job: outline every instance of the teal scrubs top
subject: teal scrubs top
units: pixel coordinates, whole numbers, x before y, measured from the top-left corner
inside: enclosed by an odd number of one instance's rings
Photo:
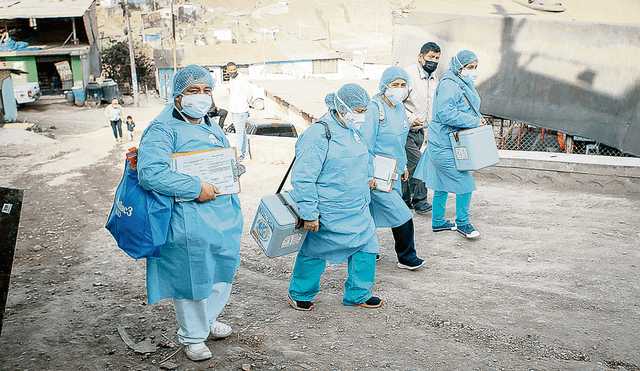
[[[402,199],[401,176],[405,170],[407,161],[405,147],[408,133],[410,126],[405,109],[402,103],[389,98],[395,108],[391,108],[382,98],[379,92],[372,100],[366,112],[366,120],[363,129],[369,149],[375,154],[397,159],[397,169],[398,179],[394,181],[391,192],[385,192],[375,189],[371,191],[371,197],[370,210],[377,228],[394,228],[402,225],[412,218],[413,214],[406,204]],[[380,106],[384,111],[384,120],[380,122]]]
[[[368,181],[369,154],[362,130],[352,131],[336,121],[331,113],[327,113],[319,119],[327,123],[331,134],[331,140],[327,139],[324,125],[317,123],[310,126],[299,138],[295,145],[296,160],[292,170],[291,181],[293,188],[292,196],[297,205],[301,218],[310,221],[319,218],[319,231],[309,232],[299,254],[313,258],[327,260],[332,263],[341,263],[357,252],[379,253],[379,249],[375,226],[369,210],[370,195]]]
[[[463,94],[465,94],[478,113],[480,107],[481,99],[471,80],[465,77],[461,79],[451,71],[447,71],[436,88],[432,118],[428,128],[427,137],[427,147],[414,173],[414,177],[424,181],[428,189],[462,195],[477,190],[474,180],[470,171],[457,171],[453,149],[450,141],[449,134],[460,129],[478,127],[481,121]]]
[[[149,305],[165,298],[203,300],[211,295],[213,284],[223,282],[231,284],[240,262],[239,253],[243,219],[239,198],[236,194],[219,196],[213,201],[202,203],[194,201],[176,202],[174,206],[167,243],[163,248],[161,259],[147,259],[147,292]],[[201,124],[193,124],[184,121],[174,114],[174,106],[170,103],[143,133],[138,154],[138,168],[139,182],[143,188],[156,191],[162,194],[188,199],[195,199],[200,195],[201,183],[199,178],[171,171],[171,155],[175,153],[215,149],[229,147],[229,143],[218,125],[211,125],[206,115]]]

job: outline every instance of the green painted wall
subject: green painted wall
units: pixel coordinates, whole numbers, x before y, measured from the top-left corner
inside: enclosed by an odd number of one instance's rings
[[[13,66],[10,67],[27,71],[29,73],[26,75],[22,75],[18,77],[14,74],[12,79],[17,83],[26,82],[38,82],[38,76],[35,58],[35,56],[26,56],[22,57],[6,57],[6,61],[8,65],[12,62]],[[15,62],[24,62],[24,66],[20,67],[15,67]]]
[[[82,67],[81,60],[79,56],[72,56],[71,59],[71,66],[73,77],[74,82],[79,81],[83,81],[83,72]]]

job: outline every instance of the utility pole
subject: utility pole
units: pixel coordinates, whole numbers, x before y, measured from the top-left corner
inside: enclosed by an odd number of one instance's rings
[[[176,39],[176,20],[174,14],[173,3],[174,5],[173,0],[171,0],[171,11],[172,29],[173,51],[173,65],[174,77],[177,71]]]
[[[132,32],[130,24],[130,13],[128,7],[127,0],[123,0],[126,14],[128,31],[129,50],[130,56],[131,69],[132,83],[134,99],[134,103],[136,107],[139,107],[138,86],[135,61],[134,51],[133,44]]]

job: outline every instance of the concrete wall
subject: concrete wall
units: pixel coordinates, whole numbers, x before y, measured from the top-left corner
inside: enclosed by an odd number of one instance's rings
[[[509,15],[496,4],[496,15],[483,17],[422,13],[411,13],[408,17],[394,19],[393,63],[402,66],[415,62],[421,45],[428,41],[436,41],[443,50],[438,73],[442,74],[448,69],[451,56],[462,49],[472,50],[479,58],[477,87],[482,98],[481,113],[527,123],[544,128],[589,138],[635,155],[640,155],[640,63],[640,25],[601,24],[543,20]]]
[[[499,150],[500,164],[474,172],[474,178],[479,179],[497,180],[511,183],[529,183],[554,186],[562,188],[569,188],[576,191],[612,193],[621,193],[636,197],[640,192],[640,158],[616,157],[538,152],[510,151]],[[298,138],[285,138],[249,135],[249,147],[252,158],[261,162],[289,164],[295,155],[295,144]],[[231,134],[227,136],[232,146],[235,141],[235,135]]]

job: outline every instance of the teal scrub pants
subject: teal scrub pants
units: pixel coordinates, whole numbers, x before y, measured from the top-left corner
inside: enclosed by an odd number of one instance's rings
[[[448,194],[447,192],[439,191],[434,191],[432,215],[432,226],[437,227],[442,226],[446,221],[445,217],[446,205]],[[455,221],[458,226],[463,225],[470,224],[470,216],[469,211],[472,192],[460,195],[456,195],[456,219]]]
[[[343,305],[355,305],[363,303],[373,296],[370,291],[374,283],[376,259],[376,254],[361,252],[357,252],[348,258],[348,277],[344,284],[345,288],[343,299]],[[295,264],[292,277],[289,288],[289,294],[292,299],[296,301],[312,301],[315,296],[319,291],[320,278],[326,267],[326,260],[311,258],[298,253]]]

